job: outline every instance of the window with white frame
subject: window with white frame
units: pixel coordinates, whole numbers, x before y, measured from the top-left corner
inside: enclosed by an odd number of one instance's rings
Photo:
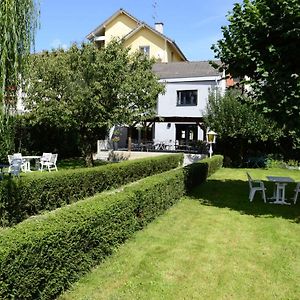
[[[150,54],[150,46],[140,46],[139,48],[140,52],[147,56],[151,55]]]
[[[197,105],[197,101],[198,91],[196,90],[181,90],[177,91],[177,106],[195,106]]]

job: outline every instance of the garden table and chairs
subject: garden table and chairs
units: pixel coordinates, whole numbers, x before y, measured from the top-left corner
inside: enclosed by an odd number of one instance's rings
[[[8,155],[8,161],[10,166],[13,159],[20,159],[22,163],[21,164],[21,170],[24,172],[31,172],[31,161],[34,160],[35,160],[35,165],[37,165],[37,163],[41,157],[41,156],[36,155],[32,155],[24,156],[20,153],[15,153],[12,155]]]
[[[272,200],[271,204],[291,205],[290,204],[292,203],[287,202],[286,199],[286,186],[290,183],[294,183],[294,180],[292,178],[283,176],[266,176],[266,177],[270,182],[274,183],[274,188],[272,197],[268,198],[268,200]],[[249,184],[249,198],[250,202],[252,202],[255,194],[256,192],[260,192],[262,193],[262,197],[265,203],[266,203],[266,188],[263,181],[261,180],[253,180],[249,173],[247,172],[246,172]],[[296,186],[295,190],[295,194],[293,198],[292,199],[295,205],[300,191],[300,181]]]
[[[4,172],[3,169],[7,167],[8,169],[8,173],[11,174],[12,172],[12,168],[15,169],[16,160],[21,164],[20,169],[21,171],[26,172],[30,172],[33,170],[33,166],[31,164],[32,161],[35,161],[35,170],[38,170],[42,171],[46,168],[49,172],[52,170],[56,170],[57,172],[57,167],[56,165],[58,154],[48,153],[43,153],[43,155],[26,155],[24,156],[20,153],[16,153],[12,155],[8,155],[8,165],[0,165],[0,177],[3,177]]]

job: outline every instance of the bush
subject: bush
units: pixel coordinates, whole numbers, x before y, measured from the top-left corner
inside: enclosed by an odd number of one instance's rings
[[[188,173],[190,179],[194,176],[198,178],[205,178],[194,170],[198,167],[199,173],[203,171],[202,165],[208,166],[206,174],[211,174],[220,164],[218,158],[202,161],[195,164],[195,168],[180,168],[144,179],[127,187],[121,192],[103,193],[92,198],[87,199],[37,217],[29,219],[15,226],[0,233],[0,299],[54,299],[73,282],[79,279],[79,277],[112,253],[117,246],[131,236],[133,232],[141,228],[180,199],[186,191],[185,177]],[[189,174],[189,170],[194,172]]]
[[[125,188],[125,192],[129,191],[135,194],[135,212],[138,222],[139,228],[142,228],[146,224],[150,222],[174,204],[180,198],[184,195],[186,191],[185,186],[184,173],[181,167],[180,169],[168,171],[158,175],[152,176],[142,180],[142,181],[135,185]]]
[[[121,193],[112,195],[100,196],[80,202],[40,217],[28,220],[7,231],[5,236],[1,236],[0,257],[1,262],[0,281],[0,299],[54,299],[70,282],[74,282],[87,270],[112,252],[115,247],[129,237],[136,228],[137,221],[134,214],[134,208],[132,200],[133,195],[129,193]]]
[[[15,143],[18,147],[18,152],[34,154],[37,154],[45,152],[59,153],[59,158],[67,158],[79,156],[81,153],[79,147],[80,143],[79,139],[78,134],[74,129],[64,129],[56,127],[53,123],[44,121],[40,124],[33,124],[32,118],[30,114],[26,114],[22,115],[18,115],[16,119],[16,124]],[[103,134],[102,132],[99,133]]]
[[[219,155],[214,155],[216,156],[212,156],[212,158],[208,158],[201,160],[197,163],[192,164],[185,167],[185,177],[186,183],[185,183],[188,190],[189,190],[199,185],[204,182],[207,178],[208,177],[222,167],[223,161],[223,156]]]
[[[22,221],[30,216],[38,214],[45,210],[52,210],[67,204],[72,203],[105,190],[118,187],[127,183],[132,182],[144,177],[159,173],[178,167],[182,163],[183,157],[181,153],[174,155],[166,155],[158,157],[130,161],[91,168],[86,168],[47,173],[37,173],[16,179],[3,180],[0,184],[0,218],[1,226],[10,226]]]

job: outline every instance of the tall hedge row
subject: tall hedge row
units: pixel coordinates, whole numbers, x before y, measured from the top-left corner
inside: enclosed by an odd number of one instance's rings
[[[182,154],[167,155],[139,160],[135,160],[91,168],[87,168],[47,173],[47,172],[31,174],[27,174],[19,179],[11,179],[0,182],[0,226],[9,226],[18,223],[32,215],[36,215],[45,210],[52,210],[67,204],[69,204],[107,189],[118,187],[127,183],[135,181],[144,177],[163,172],[179,166],[182,162],[183,158]]]
[[[131,236],[133,232],[141,228],[176,202],[186,193],[186,177],[192,178],[192,176],[204,178],[200,173],[204,171],[202,164],[207,165],[206,169],[210,169],[209,164],[216,160],[206,160],[195,164],[195,167],[180,168],[146,178],[128,186],[121,192],[111,191],[72,204],[25,221],[13,227],[0,232],[0,299],[55,299],[58,295],[92,267],[102,261],[107,255],[111,254],[114,248]],[[218,157],[218,161],[222,162],[222,157]],[[193,170],[192,175],[188,173]],[[194,171],[198,168],[199,172]]]
[[[199,185],[206,180],[206,178],[213,174],[217,170],[221,168],[223,163],[223,156],[219,155],[215,155],[210,158],[207,158],[200,161],[200,163],[196,163],[189,165],[185,167],[186,175],[185,177],[187,190],[188,189],[192,189],[194,187]]]

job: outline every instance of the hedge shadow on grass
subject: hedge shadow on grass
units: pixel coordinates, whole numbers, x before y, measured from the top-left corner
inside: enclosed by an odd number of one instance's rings
[[[295,206],[291,199],[294,195],[294,184],[289,184],[286,189],[286,193],[287,201],[291,203],[291,205],[280,205],[267,203],[273,201],[268,199],[266,204],[261,197],[261,193],[257,192],[252,202],[250,202],[248,198],[249,192],[249,187],[248,182],[240,180],[228,180],[224,181],[216,180],[209,180],[200,186],[192,190],[189,195],[192,198],[199,201],[203,204],[223,208],[228,208],[239,212],[242,214],[246,214],[258,217],[279,217],[290,220],[296,223],[300,224],[300,201],[299,198]],[[272,196],[274,187],[274,184],[268,182],[264,182],[266,189],[266,194],[267,198]]]

